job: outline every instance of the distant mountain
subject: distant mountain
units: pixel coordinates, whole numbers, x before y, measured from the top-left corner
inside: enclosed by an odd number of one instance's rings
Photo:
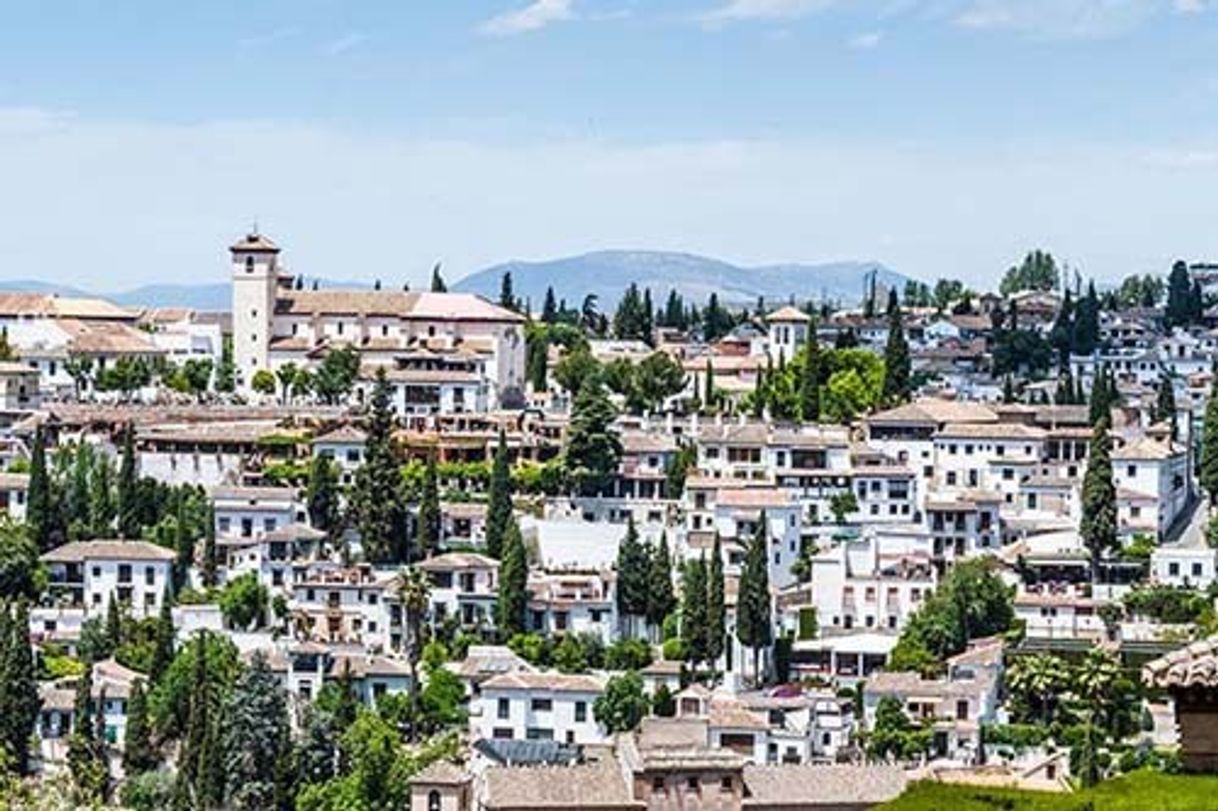
[[[23,279],[19,280],[0,280],[0,292],[21,292],[45,294],[74,297],[92,295],[84,291],[69,286],[35,280]]]
[[[186,284],[153,284],[143,286],[109,296],[109,300],[126,307],[162,307],[183,306],[203,311],[221,311],[230,309],[232,298],[231,285],[226,283],[192,285]]]
[[[508,262],[474,273],[451,286],[456,290],[477,293],[494,300],[498,297],[504,272],[511,272],[515,295],[530,300],[534,312],[541,308],[547,287],[552,286],[558,299],[565,299],[569,306],[578,306],[587,294],[596,294],[602,313],[614,307],[631,281],[651,289],[654,304],[659,307],[670,290],[675,290],[688,301],[702,305],[713,291],[723,303],[752,304],[761,296],[772,302],[784,301],[793,295],[799,300],[830,299],[852,304],[861,300],[866,274],[875,270],[877,285],[902,287],[909,278],[876,262],[842,262],[818,264],[780,264],[746,268],[708,257],[683,253],[648,251],[601,251],[571,257],[539,262]]]

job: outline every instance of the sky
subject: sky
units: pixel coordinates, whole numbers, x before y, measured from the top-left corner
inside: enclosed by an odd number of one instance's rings
[[[605,248],[683,250],[741,263],[876,260],[921,279],[954,278],[986,289],[1029,248],[1046,248],[1084,275],[1108,282],[1132,273],[1165,272],[1173,259],[1218,260],[1218,0],[177,0],[9,0],[0,4],[0,278],[64,282],[106,293],[145,284],[226,281],[226,245],[254,224],[282,245],[287,265],[304,276],[422,284],[439,261],[450,280],[510,259],[543,259]]]

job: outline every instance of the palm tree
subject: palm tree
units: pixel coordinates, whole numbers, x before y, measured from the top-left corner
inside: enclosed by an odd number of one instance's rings
[[[1028,708],[1033,719],[1046,724],[1051,722],[1056,713],[1060,695],[1070,681],[1069,674],[1063,662],[1057,657],[1046,653],[1018,658],[1010,667],[1007,677],[1007,686],[1011,696]]]
[[[592,332],[596,331],[599,319],[596,294],[587,294],[583,300],[581,310],[581,326],[586,330]]]
[[[1092,648],[1075,669],[1071,681],[1072,691],[1080,704],[1088,711],[1091,721],[1114,738],[1120,738],[1130,730],[1138,701],[1134,684],[1128,677],[1121,664],[1114,654],[1101,648]]]
[[[413,742],[415,738],[418,714],[418,663],[421,657],[422,648],[423,620],[429,607],[431,585],[427,576],[421,569],[407,566],[401,573],[398,594],[404,614],[406,637],[404,641],[411,674],[410,702],[411,710],[410,737]]]
[[[289,362],[280,366],[276,371],[276,375],[278,379],[281,393],[281,403],[286,405],[289,400],[291,393],[292,387],[296,380],[298,372],[298,368],[295,363]]]

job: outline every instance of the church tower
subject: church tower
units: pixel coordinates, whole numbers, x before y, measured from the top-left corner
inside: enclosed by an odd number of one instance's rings
[[[238,390],[249,391],[254,374],[261,369],[269,369],[269,343],[279,278],[278,257],[280,250],[269,238],[257,232],[256,228],[230,247],[232,267],[232,326],[233,358]]]

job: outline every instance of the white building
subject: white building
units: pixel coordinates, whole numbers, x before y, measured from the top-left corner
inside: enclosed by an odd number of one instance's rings
[[[470,718],[471,734],[476,738],[526,740],[549,740],[578,744],[598,744],[607,741],[606,731],[593,718],[593,705],[604,690],[604,684],[595,676],[547,673],[513,672],[493,677],[482,683],[480,694],[472,702]]]
[[[349,345],[359,351],[364,367],[361,384],[366,390],[375,367],[385,367],[392,381],[394,401],[401,413],[433,413],[438,411],[487,410],[523,397],[525,348],[523,317],[472,294],[450,293],[344,290],[324,291],[294,289],[294,278],[281,267],[278,247],[266,237],[255,232],[230,247],[233,284],[233,344],[239,389],[248,392],[258,370],[274,370],[287,363],[311,369],[332,349]]]
[[[117,598],[136,618],[157,616],[162,600],[171,583],[171,571],[175,553],[171,550],[145,541],[94,540],[67,543],[48,552],[40,557],[48,568],[51,590],[58,606],[83,608],[88,616],[104,615],[111,598]]]
[[[812,319],[805,313],[792,306],[786,306],[766,316],[768,330],[767,353],[774,363],[792,360],[807,341]]]
[[[456,617],[463,626],[474,627],[493,624],[493,610],[497,597],[499,561],[480,554],[451,552],[427,558],[415,565],[427,574],[431,583],[431,623],[442,624],[450,617]]]

